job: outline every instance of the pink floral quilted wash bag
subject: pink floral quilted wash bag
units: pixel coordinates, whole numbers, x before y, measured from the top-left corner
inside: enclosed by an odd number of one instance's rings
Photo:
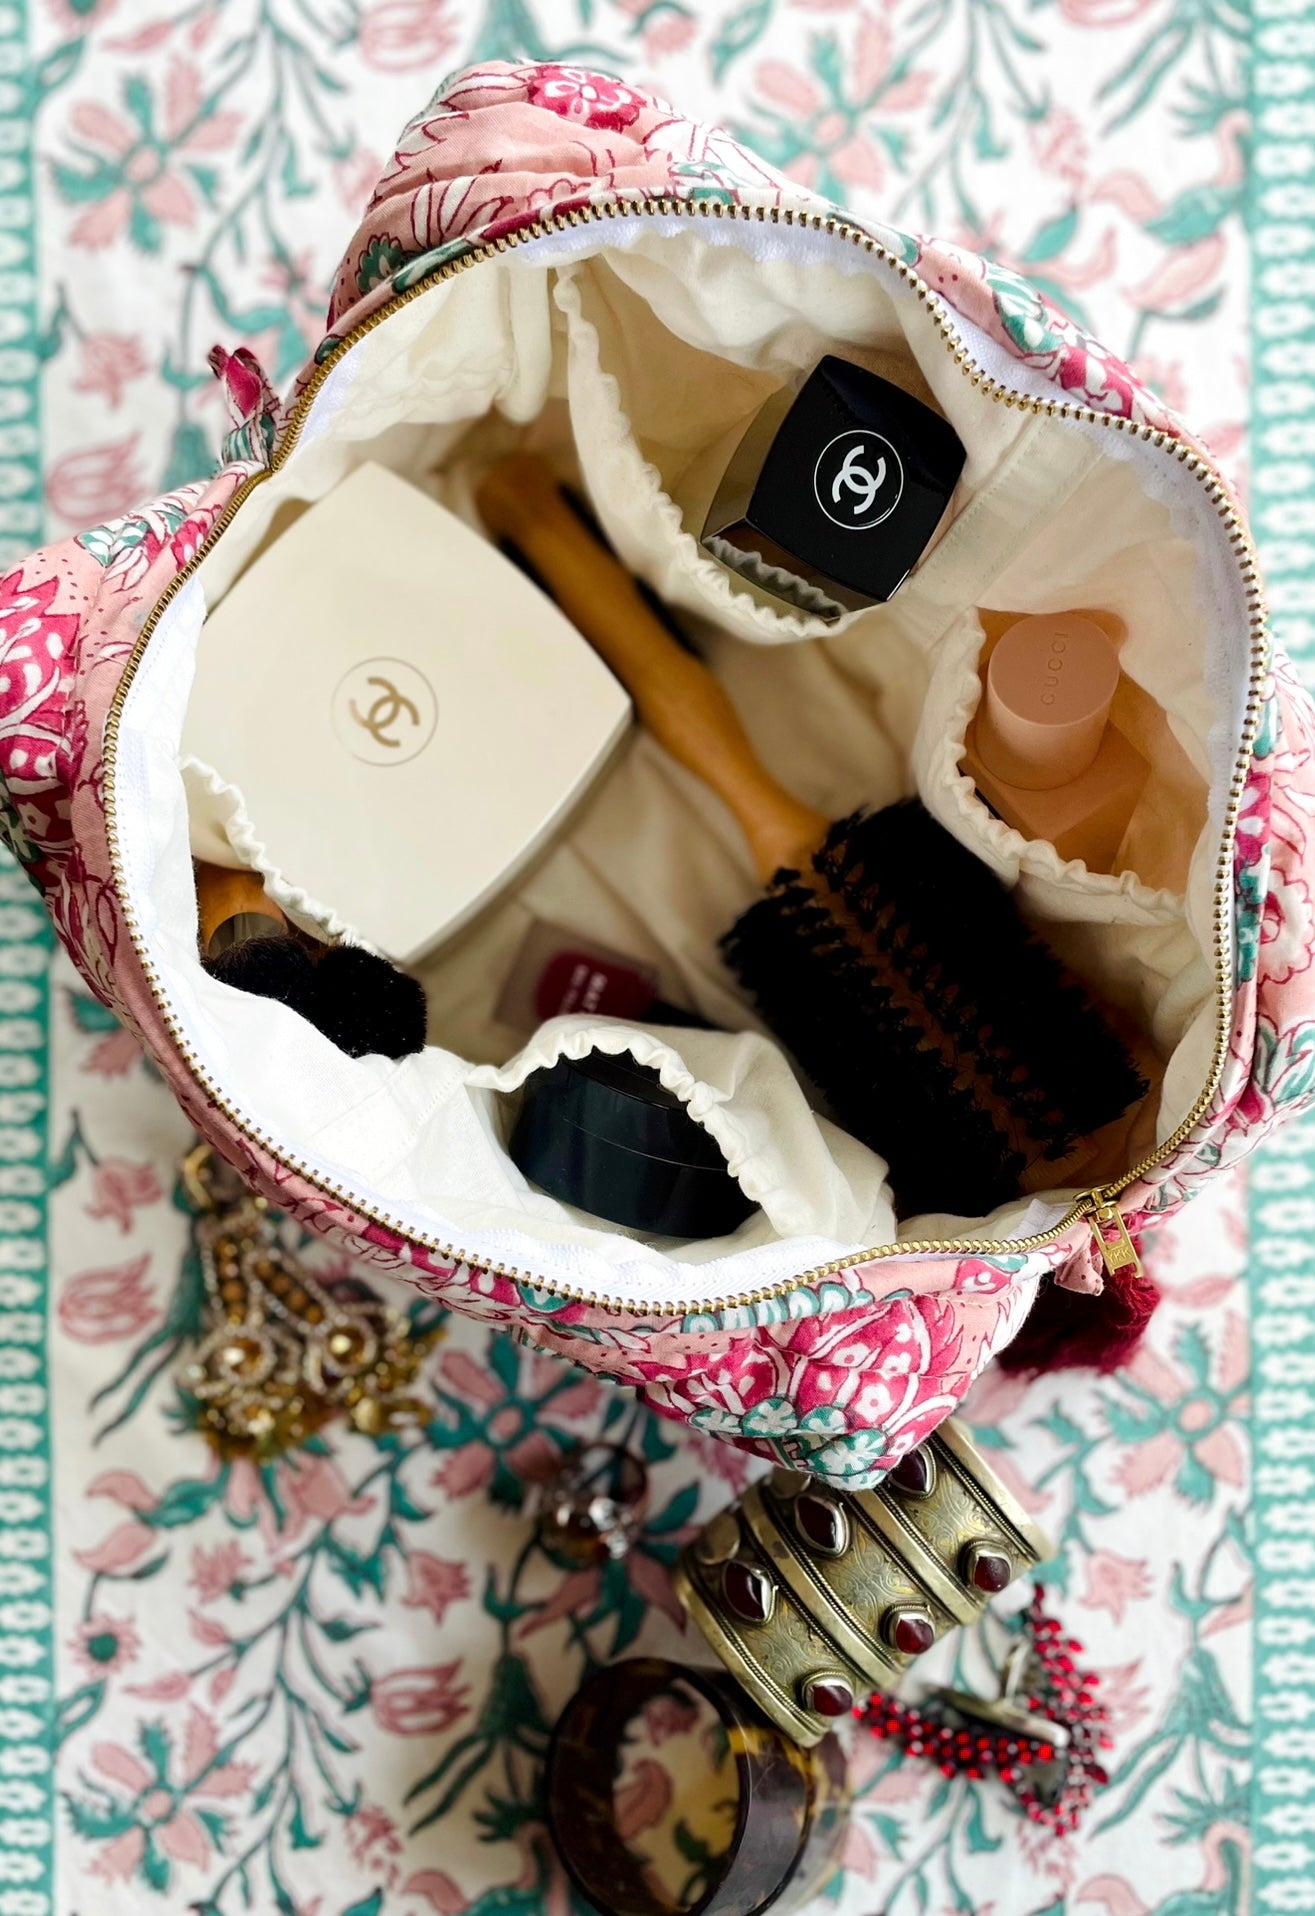
[[[869,1486],[953,1409],[992,1354],[1062,1310],[1079,1348],[1135,1308],[1139,1269],[1133,1241],[1311,1097],[1315,1077],[1314,720],[1288,667],[1271,659],[1254,556],[1240,511],[1207,452],[1133,376],[1020,278],[964,251],[853,218],[780,176],[728,137],[617,81],[569,67],[490,65],[457,75],[407,128],[337,273],[324,341],[283,404],[246,351],[212,356],[238,420],[217,474],[27,559],[0,584],[0,749],[5,831],[87,982],[139,1037],[196,1127],[257,1191],[370,1266],[641,1391],[663,1413],[839,1483]],[[1065,956],[1140,1022],[1158,1062],[1137,1145],[1112,1183],[1022,1199],[987,1218],[895,1218],[882,1182],[855,1171],[851,1142],[814,1119],[779,1136],[775,1111],[695,1082],[689,1103],[721,1109],[734,1170],[761,1210],[735,1237],[671,1251],[571,1219],[554,1222],[505,1157],[483,1068],[436,1044],[406,1060],[347,1059],[291,1011],[220,985],[200,969],[180,735],[205,614],[261,544],[279,507],[320,498],[364,459],[378,460],[460,506],[478,469],[529,431],[583,484],[614,547],[670,604],[697,618],[778,774],[831,813],[917,789],[930,809],[1010,883]],[[968,450],[950,527],[892,601],[824,631],[734,579],[698,546],[699,511],[735,433],[764,394],[829,352],[849,351],[937,406]],[[983,610],[1022,612],[1107,607],[1127,626],[1122,665],[1157,721],[1145,863],[1112,877],[1061,860],[989,814],[957,767],[974,699]],[[691,867],[666,886],[667,943],[707,983],[716,941],[754,889],[741,871],[724,897]],[[653,775],[642,843],[615,871],[659,866],[669,782]],[[1196,848],[1178,888],[1156,878],[1156,836]],[[575,863],[605,868],[606,845]]]

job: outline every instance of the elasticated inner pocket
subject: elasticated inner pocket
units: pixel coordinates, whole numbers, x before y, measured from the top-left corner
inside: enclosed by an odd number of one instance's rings
[[[598,307],[583,271],[559,277],[553,299],[567,321],[567,390],[575,445],[583,481],[613,549],[672,605],[711,619],[734,636],[762,643],[785,643],[823,636],[845,625],[796,613],[726,569],[703,549],[698,538],[718,475],[756,413],[781,384],[779,376],[735,365],[687,347],[679,387],[654,423],[655,434],[641,444],[630,415],[643,401],[638,393],[623,394],[619,376],[604,365],[598,326],[587,314]]]

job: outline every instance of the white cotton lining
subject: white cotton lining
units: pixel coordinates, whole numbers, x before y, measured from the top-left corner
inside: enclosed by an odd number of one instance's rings
[[[1201,1092],[1213,1045],[1210,887],[1247,682],[1246,597],[1203,487],[1156,449],[1128,435],[992,403],[955,366],[926,306],[879,260],[825,234],[639,218],[552,238],[479,265],[402,306],[334,366],[283,468],[255,491],[160,621],[125,701],[119,735],[117,816],[127,889],[165,997],[199,1062],[244,1119],[307,1168],[415,1233],[542,1280],[619,1298],[731,1297],[900,1237],[1015,1234],[1046,1228],[1060,1201],[1017,1201],[986,1221],[917,1217],[896,1224],[881,1159],[819,1116],[718,959],[717,938],[758,892],[738,828],[702,786],[639,734],[548,858],[427,967],[432,1043],[412,1060],[347,1059],[286,1009],[216,985],[197,963],[187,804],[177,745],[205,614],[252,557],[282,502],[320,498],[363,458],[381,461],[466,514],[479,472],[526,435],[582,480],[621,557],[685,613],[760,752],[792,790],[833,817],[916,790],[946,825],[1005,876],[1066,958],[1146,1032],[1164,1069],[1145,1119],[1148,1137],[1168,1135]],[[743,585],[700,551],[695,536],[724,455],[762,397],[831,349],[862,361],[939,406],[969,450],[965,473],[941,538],[894,600],[827,627]],[[1142,843],[1169,829],[1197,847],[1185,897],[1134,874],[1093,875],[993,820],[956,766],[975,694],[981,610],[1016,613],[1104,607],[1128,627],[1122,662],[1172,736],[1143,802]],[[630,1239],[530,1189],[505,1154],[519,1087],[538,1064],[597,1045],[649,1061],[717,1140],[760,1212],[717,1243],[656,1245]],[[505,971],[532,919],[544,918],[655,966],[664,990],[730,1030],[704,1032],[557,1019],[527,1043],[492,1016]],[[197,823],[217,803],[231,842],[266,873],[256,822],[218,774],[193,765],[187,777]],[[971,356],[1020,390],[1050,387],[957,320]],[[272,873],[270,888],[307,924],[339,929],[331,908]]]

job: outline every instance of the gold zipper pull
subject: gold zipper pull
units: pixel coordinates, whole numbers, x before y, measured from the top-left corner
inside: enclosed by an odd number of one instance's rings
[[[1142,1271],[1142,1263],[1123,1216],[1115,1201],[1101,1200],[1098,1194],[1092,1193],[1093,1209],[1089,1216],[1090,1225],[1101,1255],[1106,1273],[1110,1276],[1129,1269],[1138,1276]]]

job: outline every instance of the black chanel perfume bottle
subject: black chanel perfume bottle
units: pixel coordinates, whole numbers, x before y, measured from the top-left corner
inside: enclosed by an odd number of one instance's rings
[[[965,462],[965,450],[949,422],[895,384],[836,356],[825,356],[798,389],[785,389],[763,406],[737,447],[706,518],[701,539],[706,550],[741,575],[795,607],[831,622],[850,609],[890,599],[924,552],[945,511]]]

